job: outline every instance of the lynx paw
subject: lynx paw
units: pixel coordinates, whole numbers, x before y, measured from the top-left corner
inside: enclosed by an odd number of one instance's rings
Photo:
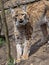
[[[22,55],[22,60],[27,60],[28,59],[28,55],[24,55],[23,57]]]
[[[20,63],[21,59],[17,59],[16,62],[16,63]]]

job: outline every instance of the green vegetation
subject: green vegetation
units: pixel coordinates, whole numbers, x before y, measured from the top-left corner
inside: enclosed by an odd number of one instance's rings
[[[14,65],[14,61],[13,58],[9,60],[8,65]]]
[[[5,42],[6,41],[2,38],[0,38],[0,48]]]

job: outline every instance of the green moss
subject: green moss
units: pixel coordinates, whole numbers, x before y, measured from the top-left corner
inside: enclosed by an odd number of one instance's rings
[[[4,43],[5,42],[3,38],[0,38],[0,48]]]
[[[14,60],[12,59],[10,59],[8,63],[8,65],[14,65]]]

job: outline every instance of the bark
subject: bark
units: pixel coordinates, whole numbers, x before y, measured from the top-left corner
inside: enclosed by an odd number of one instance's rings
[[[4,4],[3,0],[0,0],[1,9],[2,13],[1,12],[2,20],[2,21],[4,25],[3,24],[4,32],[5,36],[7,45],[8,47],[8,58],[11,59],[11,54],[10,53],[11,51],[10,46],[10,42],[8,36],[8,28],[6,20],[5,12],[4,8]]]
[[[0,17],[0,36],[1,34],[2,24],[1,19],[1,15]]]

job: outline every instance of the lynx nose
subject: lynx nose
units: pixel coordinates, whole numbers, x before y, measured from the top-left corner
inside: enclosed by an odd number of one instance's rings
[[[20,19],[19,23],[23,23],[23,21],[24,20]]]

